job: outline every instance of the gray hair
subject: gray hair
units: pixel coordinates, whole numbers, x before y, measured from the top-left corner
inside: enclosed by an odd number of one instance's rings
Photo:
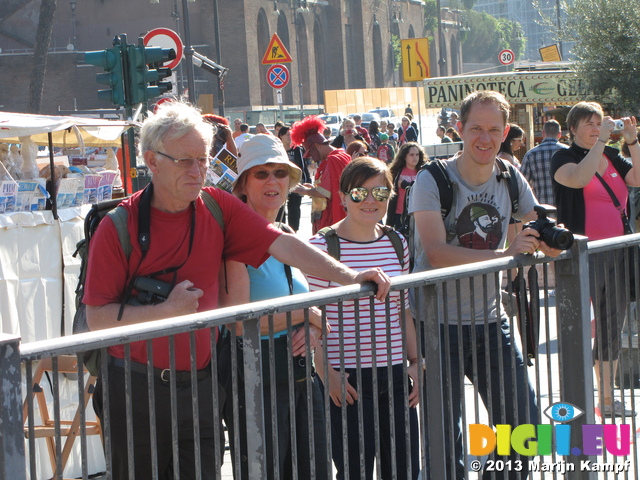
[[[215,129],[212,125],[204,120],[199,110],[189,104],[177,101],[175,102],[167,102],[159,106],[156,112],[150,114],[144,122],[140,131],[140,137],[138,149],[141,156],[147,151],[159,151],[164,149],[165,143],[178,139],[195,130],[201,134],[207,145],[206,152],[210,150]]]

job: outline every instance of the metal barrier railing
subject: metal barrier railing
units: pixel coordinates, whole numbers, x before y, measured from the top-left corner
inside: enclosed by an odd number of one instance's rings
[[[211,328],[212,365],[204,383],[199,379],[193,354],[187,385],[198,385],[180,397],[172,339],[168,345],[173,367],[167,371],[172,400],[168,435],[175,439],[185,434],[179,423],[183,416],[198,419],[187,424],[194,441],[195,458],[207,458],[205,465],[193,460],[193,478],[205,478],[220,471],[224,442],[230,444],[235,478],[282,478],[283,468],[292,470],[291,478],[320,478],[343,466],[347,471],[348,442],[358,442],[364,459],[365,436],[374,435],[373,469],[392,478],[457,478],[452,472],[460,467],[468,479],[483,472],[483,478],[528,478],[570,478],[611,478],[586,468],[590,465],[621,469],[627,478],[638,478],[635,417],[622,419],[632,436],[618,429],[618,442],[630,441],[631,451],[626,455],[614,455],[610,432],[599,437],[602,454],[584,442],[589,429],[599,424],[595,416],[589,295],[589,257],[612,250],[621,251],[640,244],[640,235],[588,243],[579,237],[572,248],[553,262],[555,270],[555,297],[550,296],[551,282],[548,259],[536,257],[497,260],[409,275],[393,279],[393,290],[413,290],[418,352],[422,374],[418,376],[420,403],[416,411],[405,401],[411,388],[405,362],[400,368],[403,404],[399,407],[391,394],[374,399],[372,412],[364,412],[361,402],[356,402],[359,421],[355,437],[336,449],[331,434],[332,414],[346,426],[346,406],[336,410],[327,385],[321,385],[320,408],[311,394],[311,381],[297,388],[292,354],[286,359],[290,424],[287,432],[278,431],[277,408],[280,393],[275,385],[275,357],[271,349],[266,365],[261,358],[259,317],[336,303],[343,309],[346,302],[371,295],[374,287],[355,285],[132,326],[87,333],[21,345],[18,338],[0,338],[0,423],[0,478],[41,478],[48,470],[35,462],[38,445],[35,404],[30,394],[21,394],[22,377],[30,391],[35,361],[102,348],[102,375],[108,377],[114,371],[108,360],[107,347],[144,340],[151,355],[151,339],[186,334],[193,353],[196,330]],[[131,400],[144,392],[149,408],[150,439],[159,435],[153,392],[159,381],[149,363],[144,373],[134,371],[126,348],[121,389],[97,388],[102,404],[106,478],[113,476],[112,461],[113,444],[111,429],[124,421],[131,452],[133,428]],[[501,282],[501,273],[520,268],[541,270],[540,316],[535,320],[540,335],[537,356],[526,366],[530,346],[520,339],[516,309],[527,307],[522,296],[514,301],[510,282]],[[512,314],[502,328],[510,328],[512,343],[494,346],[510,360],[495,365],[478,353],[497,338],[491,311],[460,303],[462,291],[471,291],[480,305],[511,304]],[[51,379],[52,424],[54,443],[51,471],[61,472],[65,425],[63,421],[59,367],[53,361]],[[231,370],[227,389],[232,401],[227,411],[201,411],[197,392],[216,385]],[[371,384],[374,393],[394,389],[389,359],[370,371],[355,368],[357,390]],[[87,416],[91,416],[90,408],[80,410],[77,476],[87,477],[94,472],[88,462]],[[234,328],[229,328],[229,367],[222,369],[215,335],[220,327],[243,321],[243,349],[239,352]],[[151,447],[149,478],[165,475],[157,467],[168,456],[175,464],[187,462],[175,443],[169,453]],[[585,413],[566,424],[545,417],[550,407],[562,403],[577,407]],[[315,424],[310,416],[294,420],[293,399],[299,392],[308,413],[318,407],[325,419]],[[129,399],[122,418],[109,418],[109,399],[119,393]],[[403,422],[389,422],[388,430],[370,419],[395,410]],[[88,379],[79,360],[74,390],[81,399]],[[412,427],[418,430],[419,465],[413,463]],[[136,477],[136,456],[130,454],[126,468],[129,478]],[[535,402],[515,401],[528,383]],[[511,426],[499,428],[497,439],[475,425]],[[223,404],[219,388],[210,388],[211,405]],[[309,476],[297,471],[307,454],[311,456]],[[485,435],[476,450],[484,452],[473,456],[471,447],[479,431]],[[292,450],[287,464],[279,464],[280,448]],[[213,430],[206,443],[199,443],[205,424]],[[624,271],[614,289],[626,287],[629,273]],[[628,348],[618,364],[623,367],[632,362]],[[524,353],[524,366],[513,361],[518,349]],[[505,390],[508,378],[527,380]],[[304,366],[306,380],[312,378],[311,361]],[[23,398],[27,397],[27,418],[22,422]],[[344,381],[339,392],[343,401],[348,397]],[[231,438],[223,439],[223,416]],[[634,314],[629,329],[637,331],[637,318]],[[329,374],[328,362],[323,362],[323,379]],[[476,319],[463,326],[466,312]],[[389,344],[390,332],[378,332]],[[385,451],[403,452],[389,459]],[[291,327],[286,340],[291,353]],[[634,390],[625,400],[635,403]],[[496,456],[486,443],[495,442]],[[483,383],[497,387],[483,392]],[[255,375],[269,364],[269,372]],[[454,424],[460,410],[461,426]],[[344,379],[345,367],[336,369]],[[513,438],[517,428],[524,437]],[[453,438],[452,431],[460,432],[460,439]],[[409,347],[402,336],[403,352]],[[602,419],[611,426],[613,419]],[[456,368],[466,363],[469,369]]]

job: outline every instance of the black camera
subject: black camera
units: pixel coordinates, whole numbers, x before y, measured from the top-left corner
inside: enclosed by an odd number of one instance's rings
[[[549,247],[561,250],[567,250],[572,246],[574,239],[573,234],[567,229],[556,226],[556,221],[546,216],[556,214],[556,208],[549,205],[536,205],[534,209],[539,217],[535,220],[525,224],[523,228],[531,228],[535,230],[539,233],[539,239],[545,242]]]
[[[155,305],[164,302],[168,297],[173,287],[173,284],[149,277],[140,276],[135,279],[133,283],[133,287],[138,293],[130,298],[127,303],[134,306],[149,305]]]

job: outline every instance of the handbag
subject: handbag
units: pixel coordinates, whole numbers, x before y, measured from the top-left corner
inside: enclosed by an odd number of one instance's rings
[[[636,302],[636,290],[638,263],[640,259],[640,251],[637,245],[628,248],[628,272],[630,299],[631,302]],[[604,180],[600,174],[596,172],[596,176],[603,186],[611,198],[614,205],[620,212],[624,233],[626,235],[634,233],[630,222],[625,210],[621,205],[617,197],[609,185]]]

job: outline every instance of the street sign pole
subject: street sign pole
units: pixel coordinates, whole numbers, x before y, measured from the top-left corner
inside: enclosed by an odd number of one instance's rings
[[[280,119],[283,123],[284,122],[283,105],[283,101],[282,90],[277,90],[276,92],[277,100],[279,105],[280,113]]]

